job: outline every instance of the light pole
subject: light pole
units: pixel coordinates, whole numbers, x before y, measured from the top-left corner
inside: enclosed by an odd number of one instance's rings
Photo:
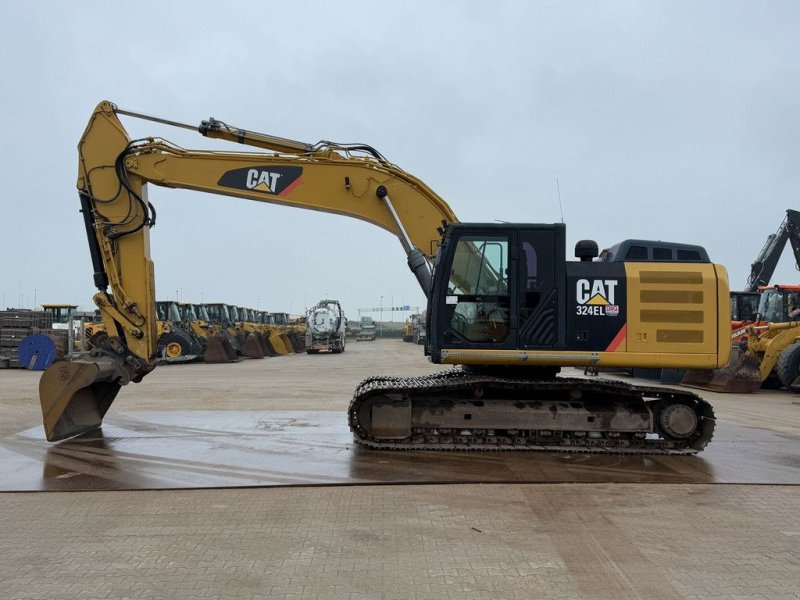
[[[382,327],[383,323],[382,316],[382,308],[383,296],[380,296],[380,332],[379,334],[382,339]]]

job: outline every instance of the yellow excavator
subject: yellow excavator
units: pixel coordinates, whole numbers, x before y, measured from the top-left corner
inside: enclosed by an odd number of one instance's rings
[[[108,101],[98,104],[79,143],[78,189],[97,290],[94,299],[109,334],[87,359],[54,363],[41,377],[40,394],[47,440],[59,440],[97,428],[123,385],[139,381],[156,367],[154,266],[150,257],[149,232],[157,220],[145,184],[187,189],[350,216],[380,227],[399,237],[410,267],[428,300],[425,351],[431,362],[461,366],[421,377],[371,377],[358,384],[348,411],[348,422],[358,444],[377,449],[503,449],[685,454],[701,451],[712,437],[715,420],[711,405],[688,390],[635,386],[613,380],[559,377],[557,373],[565,366],[713,368],[726,364],[730,351],[729,287],[725,268],[710,261],[702,246],[629,239],[608,249],[598,259],[598,244],[587,239],[576,244],[576,260],[567,260],[564,224],[460,223],[447,203],[419,179],[397,167],[371,146],[323,141],[310,144],[239,129],[212,118],[197,127],[123,110]],[[186,150],[160,138],[130,139],[120,121],[121,116],[141,118],[261,149],[250,153]]]

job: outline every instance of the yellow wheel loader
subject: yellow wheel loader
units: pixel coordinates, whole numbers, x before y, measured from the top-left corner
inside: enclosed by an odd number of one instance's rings
[[[157,323],[157,345],[162,360],[168,363],[178,363],[199,360],[203,355],[205,344],[183,321],[177,302],[173,301],[156,301]]]
[[[683,378],[682,385],[721,392],[742,393],[752,393],[761,388],[784,388],[800,394],[800,320],[785,320],[800,317],[800,286],[777,285],[762,290],[755,323],[744,328],[745,336],[741,341],[733,346],[729,362],[725,367],[712,370],[688,370]],[[732,334],[738,338],[742,336],[740,328]]]
[[[212,327],[207,311],[203,305],[188,303],[178,303],[182,323],[191,331],[196,338],[202,342],[203,350],[203,361],[207,363],[219,363],[236,362],[238,358],[236,352],[228,339],[219,332],[219,328]]]

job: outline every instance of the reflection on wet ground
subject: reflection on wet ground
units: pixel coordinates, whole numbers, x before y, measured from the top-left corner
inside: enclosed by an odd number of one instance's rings
[[[374,452],[355,445],[342,412],[181,411],[127,412],[108,416],[102,431],[59,443],[47,444],[40,426],[0,440],[0,491],[162,489],[227,487],[456,482],[489,483],[745,483],[800,484],[800,438],[718,421],[714,440],[700,456],[637,456],[526,452]]]

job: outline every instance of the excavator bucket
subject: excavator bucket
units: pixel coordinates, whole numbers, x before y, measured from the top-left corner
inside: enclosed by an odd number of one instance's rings
[[[222,363],[235,362],[239,360],[236,352],[229,340],[222,336],[218,335],[214,335],[206,339],[206,346],[203,356],[205,363]]]
[[[101,426],[103,418],[122,386],[118,383],[120,375],[119,368],[112,360],[105,361],[101,359],[96,361],[59,361],[54,363],[43,373],[39,383],[39,391],[46,437],[48,441],[56,441],[91,431]]]
[[[259,359],[263,359],[265,356],[263,349],[257,337],[253,334],[249,334],[242,345],[241,354],[248,358]]]
[[[725,393],[753,393],[761,387],[762,380],[757,359],[735,346],[731,352],[730,360],[726,367],[712,370],[687,370],[680,384],[685,386]]]

